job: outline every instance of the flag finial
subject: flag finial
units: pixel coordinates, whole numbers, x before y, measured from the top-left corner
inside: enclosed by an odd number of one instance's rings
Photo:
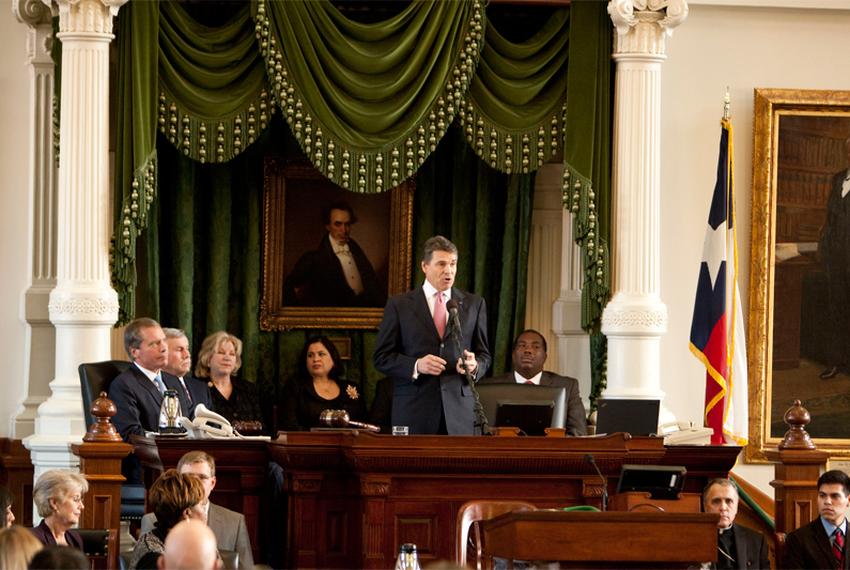
[[[731,101],[729,88],[727,85],[724,100],[724,104],[723,117],[726,121],[730,119],[730,109]]]

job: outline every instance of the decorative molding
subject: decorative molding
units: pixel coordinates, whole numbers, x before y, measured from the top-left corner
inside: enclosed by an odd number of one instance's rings
[[[128,0],[56,0],[59,11],[59,25],[60,33],[75,33],[79,32],[106,35],[111,41],[113,17],[117,15],[119,8]]]
[[[378,479],[372,478],[365,478],[360,480],[361,494],[365,496],[385,497],[389,495],[390,485],[391,481],[389,477],[388,477]]]
[[[613,302],[607,306],[602,318],[603,330],[611,332],[619,332],[662,333],[666,332],[668,319],[667,309],[665,305],[640,307],[632,306],[619,306]]]
[[[50,5],[40,0],[12,0],[12,10],[18,21],[31,27],[35,27],[45,24],[51,24],[52,15]]]
[[[113,291],[105,290],[99,293],[112,293],[111,298],[105,298],[97,296],[81,296],[73,294],[69,295],[61,293],[52,293],[48,307],[51,321],[55,323],[59,321],[91,319],[98,321],[105,319],[117,320],[118,308],[117,296]]]
[[[611,0],[608,5],[608,12],[617,31],[616,54],[637,53],[663,55],[666,50],[665,38],[672,35],[673,29],[679,25],[688,17],[688,6],[686,0]]]

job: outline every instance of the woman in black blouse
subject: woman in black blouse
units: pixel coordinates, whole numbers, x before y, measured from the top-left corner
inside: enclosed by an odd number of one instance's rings
[[[241,366],[242,341],[223,330],[210,335],[203,341],[195,371],[196,377],[208,380],[213,410],[228,419],[239,432],[259,433],[263,431],[263,417],[255,384],[234,377]]]
[[[340,356],[335,346],[325,335],[310,337],[302,349],[298,362],[298,375],[290,379],[285,388],[284,415],[284,430],[308,430],[313,427],[320,427],[319,416],[323,410],[331,409],[347,411],[352,420],[364,420],[366,416],[364,398],[357,386],[341,379],[342,368]]]

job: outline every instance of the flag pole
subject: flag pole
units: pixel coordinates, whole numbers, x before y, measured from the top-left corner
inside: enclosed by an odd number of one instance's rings
[[[729,88],[727,85],[724,100],[723,119],[728,121],[730,118],[730,109],[731,101]]]

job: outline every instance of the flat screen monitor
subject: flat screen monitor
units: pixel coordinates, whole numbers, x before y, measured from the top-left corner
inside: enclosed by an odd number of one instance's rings
[[[650,493],[653,499],[676,499],[683,488],[685,477],[687,471],[684,466],[650,465],[637,465],[623,464],[617,488],[617,493],[633,491]]]
[[[597,404],[597,434],[610,434],[620,432],[625,432],[635,436],[655,435],[658,428],[660,401],[643,399],[598,399]]]
[[[566,391],[565,387],[531,385],[514,383],[489,383],[477,385],[479,396],[486,416],[491,426],[506,427],[517,427],[528,435],[544,435],[544,429],[548,427],[565,428],[566,412]]]

